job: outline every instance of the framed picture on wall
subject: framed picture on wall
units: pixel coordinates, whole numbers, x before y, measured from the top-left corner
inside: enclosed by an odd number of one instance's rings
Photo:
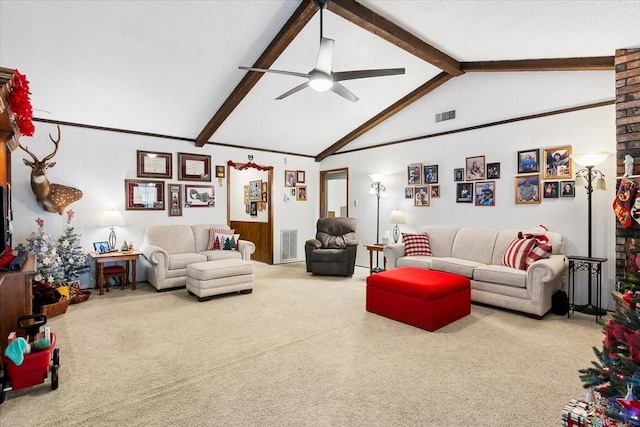
[[[473,183],[468,183],[460,183],[456,184],[456,203],[471,203],[473,199]]]
[[[516,204],[540,204],[540,190],[539,186],[540,182],[540,178],[538,174],[516,176],[514,179],[514,199]]]
[[[168,202],[168,216],[173,217],[182,216],[182,184],[177,184],[169,183],[167,184]]]
[[[472,157],[466,157],[466,179],[470,181],[473,180],[481,180],[485,179],[485,156],[476,156]]]
[[[542,194],[543,198],[558,198],[559,196],[559,182],[557,181],[546,181],[544,182],[543,183],[543,192]]]
[[[422,184],[422,164],[409,164],[407,167],[407,171],[408,185]]]
[[[416,186],[415,189],[414,202],[414,206],[419,207],[427,207],[430,205],[429,190],[429,186]]]
[[[185,207],[215,207],[215,186],[199,185],[188,185],[183,186],[185,187]]]
[[[560,197],[575,197],[575,181],[570,180],[572,181],[561,181],[560,184]]]
[[[305,171],[301,170],[297,170],[296,178],[296,182],[299,183],[305,183]]]
[[[178,180],[195,181],[202,181],[211,182],[211,156],[186,153],[178,153]]]
[[[458,182],[459,181],[464,181],[464,168],[455,168],[454,171],[454,181]]]
[[[164,197],[164,181],[141,180],[125,179],[126,210],[165,210]]]
[[[517,156],[517,160],[518,164],[517,173],[520,174],[526,173],[539,172],[539,149],[535,149],[533,150],[528,150],[518,151]]]
[[[544,166],[544,178],[547,179],[572,179],[572,170],[570,158],[571,152],[571,146],[563,146],[561,147],[549,148],[543,150]]]
[[[137,150],[137,177],[154,178],[165,178],[172,179],[172,154],[170,153]]]
[[[260,180],[256,180],[254,181],[250,181],[249,184],[249,200],[252,201],[259,201],[261,200],[262,188],[262,181]]]
[[[431,185],[429,186],[430,190],[430,197],[433,198],[439,198],[440,196],[440,185]]]
[[[305,185],[297,185],[296,188],[297,191],[296,196],[296,200],[301,201],[306,201],[307,199],[307,186]]]
[[[495,181],[486,181],[482,182],[475,182],[475,195],[474,202],[475,206],[495,206]]]
[[[216,173],[216,178],[225,178],[225,166],[223,165],[216,165],[215,169]]]
[[[501,163],[498,162],[494,163],[488,163],[487,166],[487,179],[499,179],[500,177],[500,164]]]
[[[414,193],[414,187],[405,187],[405,199],[413,199]]]
[[[423,174],[424,178],[424,183],[427,184],[431,184],[438,183],[438,166],[436,165],[426,165],[428,166],[424,166]]]
[[[293,170],[285,170],[285,187],[294,187],[296,183],[296,178],[297,172]]]

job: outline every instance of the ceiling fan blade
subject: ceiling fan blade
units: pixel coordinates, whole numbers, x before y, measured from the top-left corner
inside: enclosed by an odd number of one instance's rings
[[[304,83],[303,83],[284,93],[276,98],[274,99],[279,100],[280,100],[285,98],[309,86],[309,82],[308,81]]]
[[[332,74],[331,73],[332,60],[335,42],[333,39],[325,38],[323,37],[321,40],[320,47],[317,59],[316,64],[315,70],[322,72],[328,75]]]
[[[337,72],[333,72],[332,74],[334,81],[341,81],[355,79],[375,77],[397,75],[405,74],[405,68],[394,68],[392,69],[382,69],[360,70]]]
[[[330,90],[348,100],[352,102],[355,102],[359,100],[359,98],[345,87],[339,83],[338,83],[334,81],[334,82]]]
[[[293,76],[301,77],[306,78],[310,78],[310,74],[289,71],[281,70],[269,69],[265,69],[250,67],[240,66],[239,69],[251,71],[270,73],[275,73]]]

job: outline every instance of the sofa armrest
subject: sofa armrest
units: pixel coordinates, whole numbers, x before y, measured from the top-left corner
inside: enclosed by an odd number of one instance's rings
[[[155,268],[159,268],[164,271],[168,270],[169,260],[169,256],[167,251],[161,247],[145,243],[143,243],[139,249],[145,259]]]
[[[384,246],[383,251],[384,256],[387,261],[387,268],[392,269],[397,267],[397,260],[404,256],[405,249],[404,243],[391,243],[393,244],[388,244]]]
[[[566,271],[568,264],[565,255],[551,255],[550,257],[533,262],[527,270],[528,282],[533,283],[534,280],[545,282],[549,282],[555,279],[560,278],[564,283],[564,274]]]
[[[359,242],[355,240],[345,241],[345,246],[348,247],[358,246]]]
[[[242,259],[246,261],[250,261],[251,260],[251,256],[255,251],[255,245],[253,242],[245,240],[240,239],[239,241],[238,239],[238,250],[241,254],[242,255]]]

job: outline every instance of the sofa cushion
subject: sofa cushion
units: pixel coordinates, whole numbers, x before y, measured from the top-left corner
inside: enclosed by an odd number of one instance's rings
[[[193,253],[197,251],[195,247],[194,237],[190,225],[165,225],[161,226],[156,226],[145,229],[143,238],[145,243],[157,246],[166,250],[169,255],[178,254]]]
[[[503,256],[502,263],[503,265],[519,269],[520,270],[526,270],[527,266],[526,259],[530,252],[537,243],[536,239],[514,239],[507,248]]]
[[[429,237],[429,242],[432,256],[437,257],[451,257],[453,242],[456,235],[459,229],[458,227],[438,226],[423,226],[418,229],[418,232],[428,233]]]
[[[417,255],[419,256],[403,256],[399,258],[396,263],[396,267],[415,267],[427,269],[430,269],[431,262],[434,258],[431,256]]]
[[[174,254],[169,256],[169,263],[168,270],[182,269],[186,268],[186,266],[192,263],[208,261],[205,255],[193,253],[182,253],[180,254]]]
[[[474,269],[485,264],[463,259],[447,257],[435,258],[432,260],[430,268],[433,270],[442,271],[460,275],[465,277],[472,278]]]
[[[421,255],[430,256],[432,255],[429,243],[429,239],[427,233],[402,233],[403,242],[405,246],[405,256],[412,256]]]
[[[476,268],[473,273],[473,279],[477,281],[493,283],[518,288],[526,288],[527,275],[526,271],[517,269],[511,267],[499,265],[485,265]]]
[[[239,251],[219,250],[212,250],[208,251],[200,252],[200,254],[205,255],[208,261],[216,260],[229,259],[242,259],[242,255]]]
[[[498,230],[489,228],[479,227],[463,227],[456,233],[452,248],[451,257],[474,261],[483,264],[491,264],[493,252]]]

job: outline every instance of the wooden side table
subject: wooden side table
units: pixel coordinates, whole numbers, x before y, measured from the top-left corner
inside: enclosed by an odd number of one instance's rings
[[[141,252],[133,251],[121,252],[119,251],[99,254],[95,252],[90,252],[89,255],[95,263],[96,268],[95,269],[96,279],[99,289],[99,294],[104,295],[104,286],[105,282],[104,277],[104,264],[108,262],[125,262],[127,284],[132,283],[132,290],[136,290],[136,264]],[[131,278],[132,282],[129,282],[129,273],[131,273]]]
[[[378,259],[376,256],[376,266],[374,270],[373,263],[373,252],[383,252],[384,246],[386,245],[380,244],[369,244],[364,246],[369,252],[370,274],[377,272],[386,271],[386,259],[383,255],[383,264],[384,268],[382,269],[379,268]]]

